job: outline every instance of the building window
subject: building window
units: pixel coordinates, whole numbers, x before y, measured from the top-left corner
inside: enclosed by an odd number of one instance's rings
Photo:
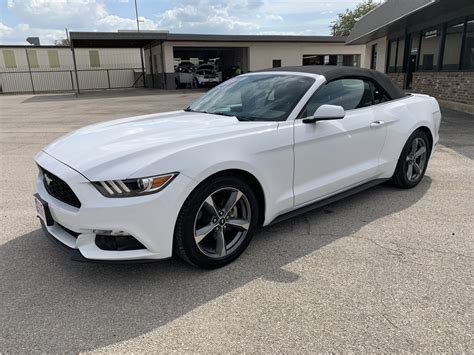
[[[57,50],[48,50],[48,56],[49,64],[50,68],[59,68],[60,66],[60,64],[58,52]]]
[[[400,38],[398,41],[397,53],[396,62],[396,72],[403,72],[404,53],[405,45],[405,40],[404,38]]]
[[[377,44],[373,44],[372,46],[371,53],[371,61],[370,68],[375,70],[376,69],[377,55]]]
[[[90,66],[93,67],[100,67],[100,63],[99,52],[98,50],[90,50],[89,52]]]
[[[303,65],[337,65],[337,55],[303,55]]]
[[[324,65],[337,65],[337,55],[325,55],[324,58]]]
[[[391,73],[396,71],[397,48],[397,40],[390,40],[392,41],[389,41],[388,51],[389,49],[388,58],[389,58],[387,72]]]
[[[14,51],[12,50],[3,50],[3,54],[5,66],[7,68],[17,68],[16,60]]]
[[[283,62],[279,59],[274,59],[272,62],[272,68],[277,68],[281,67],[282,63]]]
[[[27,51],[28,61],[30,68],[39,68],[38,58],[37,56],[37,52],[36,50],[28,49]]]
[[[356,67],[360,66],[360,55],[355,55],[349,54],[351,55],[303,55],[303,65],[327,65],[348,66],[352,66]]]
[[[426,71],[437,70],[439,53],[441,41],[441,28],[434,28],[422,32],[422,41],[420,51],[420,64],[419,62],[420,69]]]
[[[447,26],[444,48],[443,61],[442,70],[458,70],[459,66],[460,59],[460,55],[462,43],[462,39],[464,30],[464,22],[458,23]]]
[[[467,21],[466,34],[464,41],[462,61],[461,65],[461,69],[467,69],[471,70],[474,69],[474,19],[470,19]]]
[[[323,65],[324,63],[324,55],[303,55],[303,65]]]
[[[359,65],[359,55],[344,55],[340,57],[342,57],[342,61],[340,63],[338,60],[338,65],[349,66],[358,67]]]

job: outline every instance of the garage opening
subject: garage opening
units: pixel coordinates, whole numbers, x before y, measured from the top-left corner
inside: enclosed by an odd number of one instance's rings
[[[248,48],[244,47],[176,47],[173,47],[173,62],[174,66],[176,87],[181,88],[191,88],[198,87],[213,86],[234,76],[238,73],[244,73],[249,71]]]

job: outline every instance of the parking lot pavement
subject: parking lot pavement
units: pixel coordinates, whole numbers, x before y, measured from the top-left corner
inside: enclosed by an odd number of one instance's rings
[[[62,250],[48,241],[39,229],[32,200],[36,170],[32,157],[47,143],[67,132],[90,123],[132,115],[183,108],[201,93],[183,92],[168,94],[151,91],[136,90],[86,94],[78,98],[72,95],[32,96],[0,96],[1,187],[0,286],[0,352],[52,352],[123,351],[272,352],[341,352],[345,351],[376,352],[412,351],[469,353],[473,351],[473,301],[474,162],[474,117],[445,109],[440,141],[423,182],[413,190],[399,190],[386,185],[377,187],[321,209],[259,231],[247,251],[237,261],[222,269],[211,271],[194,269],[177,260],[138,265],[101,265],[72,262]]]

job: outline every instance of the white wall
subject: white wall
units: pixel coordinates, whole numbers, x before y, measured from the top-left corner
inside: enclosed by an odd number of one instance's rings
[[[385,73],[386,64],[387,47],[388,43],[386,37],[382,37],[378,39],[361,46],[365,46],[365,61],[361,61],[362,65],[361,66],[365,68],[370,68],[371,60],[372,45],[377,43],[377,51],[376,70]]]

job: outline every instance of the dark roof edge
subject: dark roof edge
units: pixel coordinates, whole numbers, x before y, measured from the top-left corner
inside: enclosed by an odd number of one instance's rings
[[[72,41],[79,40],[92,40],[96,39],[125,40],[129,39],[138,40],[151,40],[153,39],[169,41],[188,41],[211,42],[221,41],[242,42],[311,42],[334,43],[345,43],[347,37],[341,36],[306,36],[284,35],[243,35],[187,34],[173,33],[151,32],[70,32],[70,37]]]
[[[353,43],[356,41],[360,40],[360,39],[369,35],[383,28],[399,21],[427,7],[434,5],[438,0],[431,0],[431,1],[400,16],[384,24],[373,29],[368,32],[358,36],[358,37],[351,39],[346,40],[345,44],[349,45],[352,44],[361,44],[359,43]],[[360,21],[366,17],[372,15],[372,13],[380,7],[384,5],[385,4],[381,4],[380,6],[373,9],[359,19],[358,21]],[[351,37],[349,35],[347,38]]]

